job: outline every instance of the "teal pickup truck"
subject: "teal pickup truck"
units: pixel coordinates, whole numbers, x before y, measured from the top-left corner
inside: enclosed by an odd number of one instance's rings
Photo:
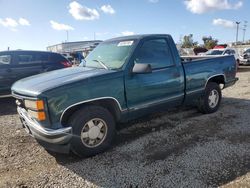
[[[221,100],[221,89],[228,87],[236,83],[236,63],[233,56],[225,56],[213,58],[204,57],[200,58],[180,58],[175,44],[170,35],[151,34],[153,35],[140,35],[116,38],[103,42],[88,55],[84,64],[76,67],[54,71],[26,78],[16,82],[12,87],[12,94],[16,99],[17,109],[24,128],[44,146],[48,149],[63,152],[72,151],[80,156],[91,156],[104,151],[111,146],[116,130],[116,123],[125,122],[145,115],[185,104],[195,104],[202,113],[212,113],[218,110]]]

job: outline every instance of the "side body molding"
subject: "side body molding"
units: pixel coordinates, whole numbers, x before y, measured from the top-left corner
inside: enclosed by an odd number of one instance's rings
[[[122,108],[119,102],[116,98],[112,97],[102,97],[98,98],[95,98],[87,100],[82,101],[71,105],[66,108],[63,112],[60,118],[60,122],[62,122],[63,117],[67,111],[71,109],[73,107],[74,107],[78,105],[84,104],[90,102],[101,100],[107,99],[111,99],[111,100],[115,101],[119,108],[121,112],[128,110],[126,109],[122,109]]]

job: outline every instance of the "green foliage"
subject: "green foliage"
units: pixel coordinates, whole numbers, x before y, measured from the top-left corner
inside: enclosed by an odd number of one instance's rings
[[[202,39],[204,43],[205,48],[208,49],[212,49],[218,44],[218,40],[217,39],[213,39],[212,36],[208,36],[207,38],[205,35]]]
[[[193,34],[188,34],[190,35],[186,35],[183,37],[182,48],[194,48],[192,47],[197,46],[198,42],[194,42],[193,39]]]

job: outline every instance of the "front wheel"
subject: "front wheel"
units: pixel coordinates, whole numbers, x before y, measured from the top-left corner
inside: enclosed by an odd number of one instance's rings
[[[202,113],[206,114],[213,113],[217,111],[220,105],[221,99],[222,97],[221,90],[220,86],[216,83],[212,82],[208,82],[204,93],[200,98],[198,102],[198,108]]]
[[[106,109],[102,107],[98,106],[88,106],[76,111],[70,119],[69,123],[73,130],[73,136],[71,140],[71,150],[77,155],[82,157],[86,157],[95,155],[104,151],[110,147],[115,134],[115,122],[113,117],[110,112]]]

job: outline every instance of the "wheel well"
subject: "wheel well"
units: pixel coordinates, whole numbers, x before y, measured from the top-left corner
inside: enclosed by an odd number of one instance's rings
[[[114,99],[100,99],[102,100],[93,101],[76,105],[68,109],[63,113],[63,117],[61,119],[61,124],[64,126],[66,126],[70,117],[78,110],[86,106],[91,105],[100,106],[107,109],[113,116],[116,122],[117,121],[118,121],[120,117],[121,113],[120,107]]]
[[[209,79],[208,82],[214,82],[218,84],[218,85],[222,84],[225,85],[225,79],[223,75],[217,75],[219,76],[215,76]]]

